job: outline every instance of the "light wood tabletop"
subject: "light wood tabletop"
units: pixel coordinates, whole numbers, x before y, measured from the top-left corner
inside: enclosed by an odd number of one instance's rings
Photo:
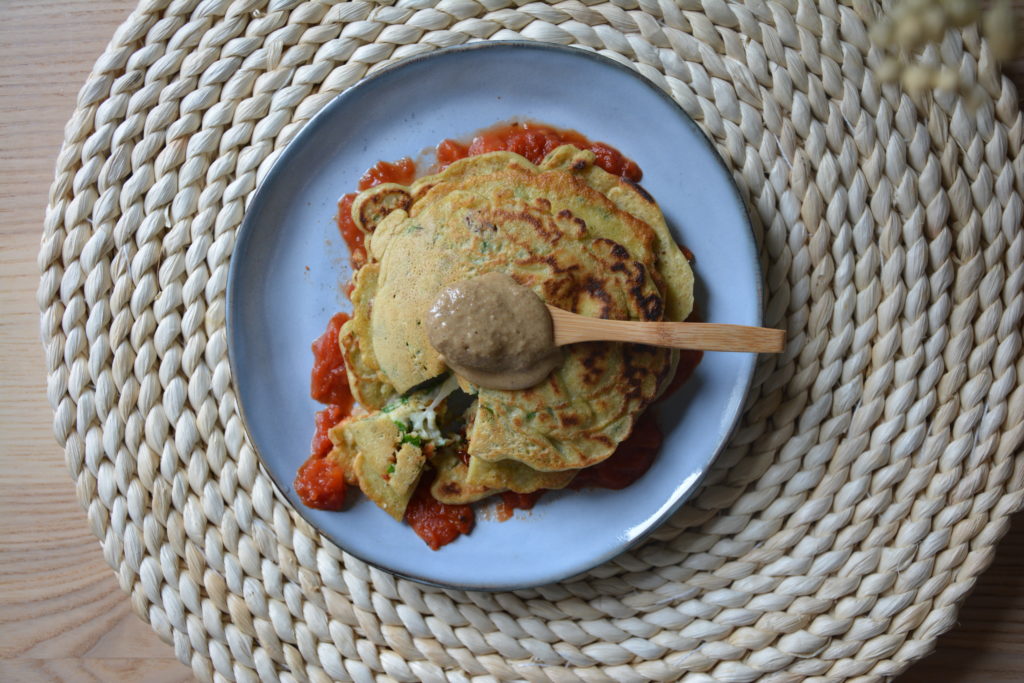
[[[0,681],[79,680],[158,682],[192,680],[190,669],[133,613],[90,528],[52,434],[35,294],[38,281],[36,259],[48,189],[66,121],[73,109],[78,89],[116,27],[134,6],[133,0],[4,0],[0,5],[0,677]],[[957,628],[939,639],[936,652],[910,669],[899,681],[1024,681],[1024,516],[1018,516],[994,561],[964,605]],[[1007,71],[1024,91],[1024,60],[1009,66]]]

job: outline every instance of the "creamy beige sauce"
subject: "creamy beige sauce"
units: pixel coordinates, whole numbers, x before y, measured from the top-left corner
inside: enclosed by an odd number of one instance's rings
[[[562,354],[554,343],[553,323],[544,302],[530,289],[520,285],[511,277],[503,273],[491,272],[483,275],[458,282],[442,290],[427,314],[425,323],[429,340],[451,369],[471,382],[481,387],[506,390],[524,389],[536,385],[562,362]]]

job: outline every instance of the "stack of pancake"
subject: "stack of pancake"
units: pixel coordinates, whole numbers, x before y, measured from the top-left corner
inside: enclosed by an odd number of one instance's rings
[[[685,320],[692,307],[693,275],[686,258],[671,237],[657,204],[641,187],[597,168],[593,154],[567,145],[553,150],[538,167],[513,152],[494,152],[464,159],[409,186],[383,184],[362,192],[353,203],[353,220],[367,234],[368,262],[354,275],[353,316],[341,330],[340,340],[353,393],[363,409],[332,429],[333,457],[342,463],[350,481],[391,515],[400,520],[421,476],[433,470],[432,496],[444,503],[468,503],[505,490],[521,493],[565,487],[579,470],[606,460],[629,435],[641,413],[664,390],[674,373],[678,353],[653,347],[600,342],[565,347],[564,362],[541,383],[527,390],[507,391],[480,388],[452,375],[427,338],[424,319],[442,287],[492,271],[504,272],[554,306],[592,317],[640,321]]]

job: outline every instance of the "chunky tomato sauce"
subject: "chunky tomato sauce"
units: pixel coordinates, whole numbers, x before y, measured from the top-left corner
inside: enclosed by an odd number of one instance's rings
[[[344,471],[336,462],[329,458],[311,456],[299,469],[294,485],[296,493],[305,505],[312,508],[336,511],[341,510],[344,504],[346,492]]]
[[[333,443],[330,438],[329,433],[331,429],[349,415],[351,409],[341,406],[333,405],[315,413],[315,430],[311,445],[311,458],[325,458],[333,448]]]
[[[642,414],[629,437],[621,443],[613,455],[603,462],[580,471],[569,486],[575,489],[589,487],[604,488],[616,490],[622,489],[636,481],[649,469],[662,445],[663,435],[651,411]]]
[[[352,407],[353,399],[349,386],[343,358],[339,343],[340,328],[349,318],[348,314],[340,312],[332,316],[325,332],[312,343],[314,363],[311,375],[311,397],[318,402],[328,405],[342,406],[346,411]]]
[[[395,183],[403,185],[410,185],[416,176],[416,163],[411,159],[407,157],[394,162],[380,161],[366,172],[361,178],[358,184],[358,190],[362,191],[386,183]]]
[[[295,481],[295,490],[307,506],[338,511],[345,502],[345,472],[328,455],[333,447],[329,434],[330,429],[350,414],[353,402],[338,341],[340,327],[349,317],[339,312],[331,320],[325,333],[313,343],[314,364],[311,380],[311,396],[328,407],[316,414],[316,427],[309,459],[301,466]],[[436,147],[436,165],[430,171],[440,170],[460,159],[492,151],[511,151],[539,164],[547,154],[564,143],[594,152],[597,165],[609,173],[637,182],[643,177],[638,165],[607,144],[592,141],[577,132],[536,123],[524,122],[499,125],[480,131],[467,143],[447,138]],[[652,412],[641,416],[632,434],[608,460],[580,472],[571,484],[571,488],[595,487],[621,489],[635,481],[647,471],[661,446],[663,438]],[[468,505],[446,505],[434,499],[430,492],[431,475],[426,474],[422,478],[407,508],[405,520],[434,551],[471,531],[475,522],[474,509]],[[352,220],[351,209],[357,193],[353,192],[340,198],[336,219],[340,234],[348,246],[354,271],[366,263],[365,236]],[[409,157],[393,162],[380,161],[363,175],[358,184],[359,192],[383,183],[411,184],[417,175],[416,165]],[[545,491],[527,494],[503,493],[496,512],[500,520],[509,519],[516,509],[531,509]],[[685,352],[681,353],[677,373],[662,399],[674,392],[687,380],[702,357],[701,352]],[[459,458],[468,464],[468,454],[463,448]],[[683,248],[688,259],[692,260],[692,253]],[[351,282],[345,294],[351,294]]]
[[[522,494],[511,491],[506,491],[501,494],[501,499],[497,506],[497,517],[499,521],[505,521],[513,517],[515,509],[531,510],[545,491],[543,489],[531,493]]]
[[[592,151],[596,156],[596,164],[607,172],[638,182],[642,177],[642,172],[638,165],[614,148],[602,142],[593,142],[578,132],[530,122],[502,124],[478,132],[468,144],[449,139],[442,141],[436,151],[438,164],[443,168],[460,159],[492,151],[509,151],[519,154],[535,164],[539,164],[547,154],[563,144],[572,144],[578,148]]]
[[[338,204],[338,211],[336,219],[340,233],[349,250],[351,263],[353,270],[357,270],[366,263],[365,236],[352,219],[351,214],[352,205],[357,193],[353,192],[343,195]],[[345,296],[350,296],[352,291],[348,290]]]
[[[344,195],[339,201],[336,219],[340,233],[349,249],[353,270],[360,268],[366,261],[365,236],[352,219],[351,209],[358,192],[353,192]],[[366,172],[361,178],[358,184],[358,191],[362,191],[384,183],[410,184],[416,177],[416,164],[409,158],[404,158],[394,162],[380,161]],[[345,293],[350,295],[350,290]]]
[[[405,518],[413,529],[434,551],[453,541],[460,535],[469,533],[474,526],[475,516],[472,508],[468,505],[450,505],[439,502],[430,494],[430,484],[433,477],[423,476],[406,509]]]
[[[311,444],[311,455],[299,470],[293,485],[296,493],[307,506],[319,509],[340,510],[344,504],[345,494],[344,470],[327,456],[333,448],[328,431],[350,414],[353,403],[338,339],[341,327],[349,317],[346,313],[337,313],[331,318],[325,331],[312,345],[314,360],[311,376],[311,397],[327,406],[315,415],[315,431]]]

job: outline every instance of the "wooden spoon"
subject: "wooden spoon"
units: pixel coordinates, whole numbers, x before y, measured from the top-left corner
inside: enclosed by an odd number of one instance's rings
[[[588,341],[607,341],[639,343],[657,346],[692,350],[779,353],[785,348],[785,330],[725,324],[707,323],[619,321],[587,317],[548,305],[554,326],[555,345],[559,346]]]

